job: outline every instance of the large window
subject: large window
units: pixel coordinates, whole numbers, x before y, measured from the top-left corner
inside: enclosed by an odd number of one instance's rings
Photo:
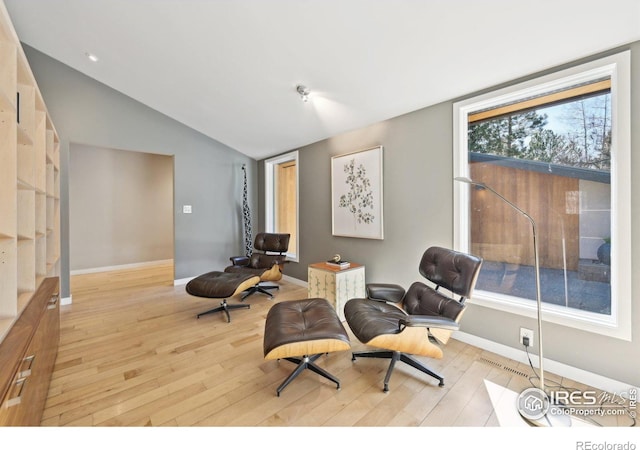
[[[287,258],[292,261],[299,261],[298,222],[298,152],[294,152],[272,158],[265,162],[265,201],[265,232],[287,233],[291,235],[287,254]]]
[[[476,297],[484,305],[530,315],[535,308],[536,290],[532,223],[518,209],[527,213],[535,223],[540,271],[540,283],[545,319],[622,338],[629,339],[630,294],[629,165],[629,55],[625,53],[497,92],[458,103],[454,106],[455,134],[455,175],[471,178],[477,185],[456,185],[456,246],[485,258],[478,281]],[[500,198],[481,185],[489,187],[505,199]]]

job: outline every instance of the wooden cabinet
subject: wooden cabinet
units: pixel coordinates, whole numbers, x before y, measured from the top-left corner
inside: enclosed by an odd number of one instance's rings
[[[38,425],[57,348],[59,328],[59,310],[57,305],[50,309],[46,306],[54,292],[57,300],[60,250],[60,142],[4,4],[0,2],[0,398],[0,423]]]
[[[338,315],[341,321],[345,321],[344,312],[344,306],[347,301],[352,298],[366,298],[365,271],[365,266],[359,264],[351,263],[350,268],[339,269],[322,262],[310,264],[308,267],[308,297],[313,298],[318,297],[327,299],[335,308]]]
[[[55,277],[43,281],[23,312],[0,344],[0,426],[32,426],[39,425],[47,396],[51,375],[57,354],[59,338],[59,279]]]

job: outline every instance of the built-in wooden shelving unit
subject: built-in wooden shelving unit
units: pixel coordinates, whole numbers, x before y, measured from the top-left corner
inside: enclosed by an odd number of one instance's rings
[[[60,236],[59,231],[60,210],[59,199],[59,140],[33,75],[9,18],[4,4],[0,3],[0,202],[0,341],[23,310],[44,278],[59,275]]]
[[[0,0],[0,425],[39,425],[57,352],[59,333],[60,209],[59,183],[60,161],[60,142],[33,75],[2,0]]]

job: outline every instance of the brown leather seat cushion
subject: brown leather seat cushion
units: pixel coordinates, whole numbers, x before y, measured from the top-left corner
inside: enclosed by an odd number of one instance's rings
[[[227,298],[233,295],[241,284],[250,279],[256,276],[252,274],[244,274],[213,271],[199,276],[188,282],[186,286],[187,293],[194,296],[210,298]]]
[[[379,335],[388,334],[396,334],[400,332],[399,324],[399,320],[407,317],[407,314],[402,310],[394,305],[383,302],[366,299],[351,299],[345,305],[345,315],[348,319],[349,326],[354,334],[361,342],[366,343]]]
[[[265,326],[264,345],[264,352],[265,356],[274,349],[281,346],[305,341],[326,340],[339,340],[349,345],[350,341],[347,332],[338,317],[335,310],[325,298],[311,298],[277,303],[268,312]],[[328,352],[330,347],[316,353]],[[304,356],[302,355],[289,355],[293,356]]]
[[[225,268],[225,273],[238,274],[249,274],[255,276],[261,277],[265,272],[269,270],[264,268],[253,268],[246,266],[230,266]]]

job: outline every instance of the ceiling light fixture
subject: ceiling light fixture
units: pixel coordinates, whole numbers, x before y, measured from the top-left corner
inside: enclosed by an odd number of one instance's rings
[[[302,102],[308,102],[309,99],[310,89],[303,85],[298,85],[297,87],[296,85],[296,90],[301,97]]]
[[[89,60],[95,63],[96,62],[98,62],[99,58],[95,55],[93,53],[87,52],[86,51],[85,55]]]

